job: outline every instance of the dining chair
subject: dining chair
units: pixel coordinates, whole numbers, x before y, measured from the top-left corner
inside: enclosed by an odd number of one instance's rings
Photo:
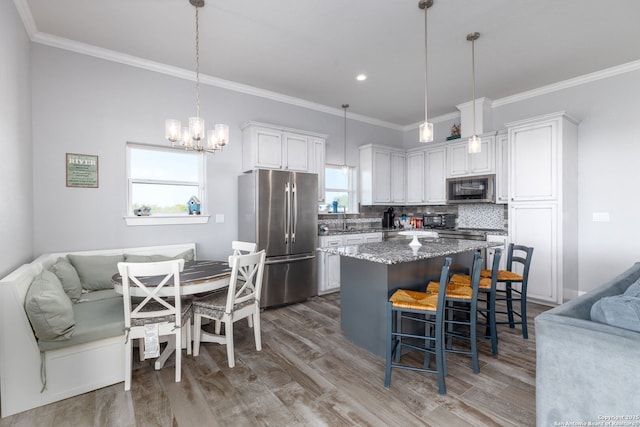
[[[456,283],[445,280],[446,286],[440,285],[444,281],[428,283],[426,291],[433,294],[439,294],[443,287],[445,288],[445,337],[447,341],[445,348],[445,352],[470,355],[472,363],[473,372],[477,374],[480,370],[477,346],[477,312],[479,283],[483,260],[481,252],[475,252],[471,270],[471,285]],[[468,342],[468,350],[459,346],[453,346],[453,340]]]
[[[240,241],[232,241],[232,245],[233,255],[241,255],[251,253],[255,253],[257,248],[257,243]]]
[[[477,325],[481,327],[485,325],[485,332],[484,337],[491,339],[492,355],[498,355],[498,333],[496,323],[496,307],[495,309],[497,279],[502,254],[502,250],[498,248],[494,253],[491,272],[491,277],[480,277],[478,284],[478,300],[477,311],[480,316],[484,318],[484,322]],[[471,286],[471,275],[455,274],[451,277],[450,282]]]
[[[132,263],[122,262],[118,263],[118,270],[122,278],[125,321],[125,390],[130,390],[132,371],[132,340],[151,336],[157,340],[161,336],[173,336],[175,340],[175,382],[181,382],[181,359],[182,325],[189,324],[190,312],[190,304],[183,304],[180,293],[180,275],[184,267],[184,259],[156,262]],[[149,276],[159,276],[159,283],[154,286],[149,286],[142,283],[140,278]],[[132,301],[132,288],[137,287],[145,297],[137,297]],[[186,331],[188,344],[190,342],[190,328],[186,327]],[[140,351],[144,351],[141,346]]]
[[[497,284],[504,283],[504,289],[496,288],[496,302],[503,301],[506,303],[506,311],[496,311],[496,314],[507,315],[507,321],[496,321],[496,324],[507,324],[513,329],[517,323],[521,325],[524,340],[528,338],[527,315],[527,291],[528,279],[534,248],[511,243],[508,248],[506,270],[499,270],[497,276]],[[480,274],[484,277],[489,277],[493,274],[491,270],[483,270]],[[520,304],[520,312],[516,311],[513,306],[515,302]],[[517,283],[521,288],[514,287]],[[518,317],[518,322],[514,319]]]
[[[226,345],[227,349],[228,364],[230,368],[235,367],[233,328],[233,323],[244,318],[250,318],[250,323],[253,327],[256,350],[261,351],[260,312],[260,296],[266,255],[264,250],[256,253],[241,255],[233,255],[229,257],[229,264],[232,270],[227,293],[216,293],[192,300],[192,309],[194,320],[194,347],[193,352],[194,356],[198,356],[202,332],[202,318],[214,320],[225,324],[225,334],[221,336],[219,332],[210,335],[208,341]]]
[[[401,289],[396,290],[390,298],[387,304],[386,361],[384,387],[390,388],[391,372],[394,368],[433,373],[437,374],[439,394],[446,394],[445,378],[446,374],[446,362],[444,354],[444,316],[445,286],[437,294]],[[424,353],[424,359],[421,367],[411,361],[409,355],[405,355],[405,362],[401,364],[403,347],[412,350],[416,350]],[[440,280],[446,283],[452,258],[447,257],[441,270]],[[431,355],[435,356],[436,363],[435,368],[430,368]]]

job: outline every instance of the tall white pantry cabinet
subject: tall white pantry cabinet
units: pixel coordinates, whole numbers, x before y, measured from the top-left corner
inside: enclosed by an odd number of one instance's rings
[[[563,112],[559,112],[507,124],[509,149],[509,234],[511,242],[533,247],[534,251],[529,276],[527,295],[530,299],[560,305],[564,300],[576,297],[578,288],[577,237],[577,121]]]

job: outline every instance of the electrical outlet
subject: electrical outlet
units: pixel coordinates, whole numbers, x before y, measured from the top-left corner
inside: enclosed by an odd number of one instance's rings
[[[595,222],[609,222],[610,220],[610,216],[609,212],[593,212],[592,215],[592,221]]]
[[[215,222],[218,223],[224,223],[224,214],[216,214],[215,217]]]

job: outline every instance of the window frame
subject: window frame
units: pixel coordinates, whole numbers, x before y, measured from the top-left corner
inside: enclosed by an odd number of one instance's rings
[[[348,205],[346,214],[358,214],[358,202],[357,198],[358,194],[357,189],[357,172],[355,167],[349,167],[348,178],[348,187],[347,191],[349,200],[349,207]],[[330,164],[328,163],[324,165],[325,171],[324,175],[325,177],[325,186],[324,190],[325,202],[324,206],[330,203],[326,197],[327,191],[342,192],[346,190],[342,188],[332,188],[327,185],[327,175],[326,171],[328,168],[333,169],[338,169],[342,174],[342,165]],[[329,213],[325,211],[320,213]]]
[[[127,142],[126,147],[126,180],[127,186],[125,207],[126,211],[124,218],[128,225],[165,225],[188,224],[199,224],[208,223],[210,215],[205,214],[207,211],[205,177],[205,158],[202,152],[188,152],[189,155],[198,156],[198,197],[201,203],[202,215],[177,214],[179,213],[167,214],[161,213],[148,216],[136,216],[133,214],[132,201],[132,188],[135,183],[167,184],[171,185],[192,184],[195,182],[189,181],[161,180],[149,179],[131,179],[131,149],[139,149],[151,151],[159,151],[171,153],[177,151],[175,148],[156,145]]]

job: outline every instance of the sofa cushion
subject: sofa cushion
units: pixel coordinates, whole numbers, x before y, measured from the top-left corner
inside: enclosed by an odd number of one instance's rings
[[[124,311],[122,297],[117,298],[108,298],[89,302],[73,304],[73,314],[76,320],[76,327],[73,335],[69,341],[39,341],[38,345],[41,351],[46,351],[95,341],[111,337],[124,336]]]
[[[194,261],[194,253],[193,249],[190,249],[171,257],[163,255],[147,255],[129,254],[125,254],[125,262],[129,262],[133,263],[140,262],[156,262],[172,260],[177,259],[183,259],[186,261]]]
[[[83,288],[89,290],[94,290],[109,289],[113,288],[113,284],[111,280],[112,276],[118,272],[117,264],[124,261],[124,255],[102,255],[86,256],[70,254],[67,256],[77,271],[79,277]]]
[[[71,263],[64,257],[59,259],[48,269],[57,276],[60,281],[65,292],[69,297],[74,304],[80,299],[82,291],[82,286],[77,272]]]
[[[71,301],[64,291],[61,283],[55,274],[46,270],[34,279],[27,292],[25,300],[25,310],[33,328],[36,336],[39,340],[57,341],[70,339],[74,332],[75,323]]]
[[[640,278],[639,280],[630,285],[624,293],[625,296],[636,297],[640,297]]]
[[[591,319],[594,321],[634,331],[640,332],[640,298],[623,295],[616,295],[614,296],[604,297],[594,303],[591,309]]]

